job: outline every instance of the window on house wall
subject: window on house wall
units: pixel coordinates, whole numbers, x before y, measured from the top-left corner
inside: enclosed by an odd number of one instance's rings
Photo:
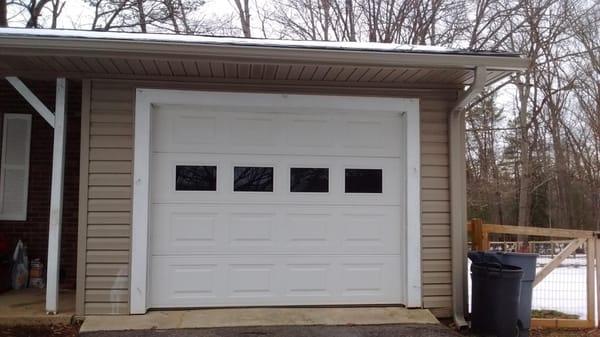
[[[27,216],[27,206],[29,171],[30,143],[31,137],[31,115],[25,114],[4,114],[2,128],[2,148],[0,164],[0,220],[26,220]]]

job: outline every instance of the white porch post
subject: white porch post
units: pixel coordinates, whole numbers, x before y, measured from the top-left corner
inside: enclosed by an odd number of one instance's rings
[[[47,313],[56,313],[58,309],[59,275],[61,236],[64,169],[65,143],[66,127],[65,128],[66,114],[66,82],[65,78],[58,78],[56,82],[56,104],[54,124],[54,135],[52,169],[51,192],[49,226],[48,249],[47,272],[46,309]]]
[[[46,311],[50,314],[57,314],[58,306],[60,252],[61,242],[62,208],[63,190],[66,123],[66,94],[67,90],[65,78],[57,78],[56,83],[55,111],[54,114],[43,103],[18,77],[4,77],[21,95],[48,123],[54,130],[50,208],[48,246],[47,273],[46,304]]]

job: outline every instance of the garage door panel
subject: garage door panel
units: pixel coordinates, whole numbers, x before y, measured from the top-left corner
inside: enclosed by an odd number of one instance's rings
[[[153,203],[253,203],[286,204],[284,203],[303,204],[362,205],[400,205],[402,200],[401,163],[398,158],[371,158],[367,160],[360,157],[275,156],[253,155],[222,155],[155,153],[152,157],[151,178],[153,182],[151,197]],[[176,169],[177,165],[190,166],[217,166],[217,191],[176,191]],[[234,166],[273,167],[273,192],[233,192]],[[304,193],[290,192],[290,170],[294,168],[327,168],[329,176],[329,193]],[[345,193],[345,169],[382,169],[382,193]]]
[[[224,306],[367,304],[398,304],[404,302],[405,262],[404,138],[402,134],[404,119],[399,111],[377,111],[378,106],[393,106],[380,98],[348,98],[313,96],[243,94],[246,100],[241,104],[239,94],[211,93],[197,105],[153,105],[151,123],[149,244],[150,252],[150,308]],[[401,110],[401,100],[394,100]]]
[[[321,110],[317,115],[313,109],[296,112],[257,112],[217,111],[213,108],[175,105],[161,105],[155,107],[153,114],[153,137],[152,148],[153,152],[205,153],[250,153],[300,155],[348,155],[371,156],[401,156],[402,140],[396,135],[403,122],[400,112],[385,112],[369,111],[368,117],[361,111]]]
[[[402,273],[394,257],[386,256],[335,256],[324,263],[322,257],[316,256],[299,257],[246,255],[241,256],[181,257],[153,257],[151,263],[152,279],[161,283],[161,287],[151,287],[152,307],[169,307],[176,303],[178,307],[210,306],[235,305],[352,304],[369,302],[374,304],[401,303],[402,294],[396,282]]]
[[[313,254],[318,251],[325,254],[354,254],[359,252],[370,254],[400,254],[401,244],[404,234],[400,225],[400,206],[359,207],[339,206],[333,207],[311,206],[287,206],[283,207],[268,205],[244,206],[234,205],[204,206],[168,205],[154,205],[152,212],[151,230],[153,234],[151,240],[153,255],[183,254],[214,254],[256,252],[272,254]]]

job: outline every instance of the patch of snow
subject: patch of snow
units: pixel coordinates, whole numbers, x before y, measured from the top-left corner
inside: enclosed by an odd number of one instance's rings
[[[577,315],[581,319],[586,319],[587,315],[586,277],[586,265],[587,261],[585,255],[578,255],[575,257],[569,257],[558,267],[551,272],[546,278],[533,289],[532,304],[532,310],[555,310],[563,313]],[[537,265],[536,272],[538,272],[553,259],[549,256],[542,256],[537,259]],[[468,282],[469,309],[471,306],[471,277],[469,275]],[[468,261],[469,274],[470,274],[471,261]]]

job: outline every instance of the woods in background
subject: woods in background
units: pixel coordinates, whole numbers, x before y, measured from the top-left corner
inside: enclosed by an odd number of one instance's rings
[[[509,50],[526,55],[530,60],[527,70],[491,87],[466,109],[468,198],[469,216],[496,223],[600,230],[600,3],[596,0],[215,0],[211,3],[226,8],[225,13],[209,15],[205,12],[208,0],[0,0],[0,26],[55,28],[59,27],[100,30],[220,35],[282,39],[354,41],[450,46],[474,50]],[[86,6],[90,20],[75,23],[63,22],[71,6]]]

